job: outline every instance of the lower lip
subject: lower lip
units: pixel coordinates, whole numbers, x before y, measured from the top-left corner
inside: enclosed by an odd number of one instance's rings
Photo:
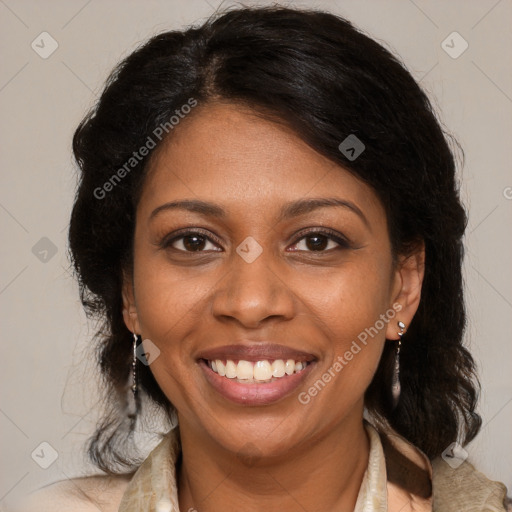
[[[298,373],[290,375],[286,375],[271,382],[263,383],[249,383],[245,384],[240,382],[235,379],[231,379],[221,376],[212,370],[207,364],[205,360],[200,360],[199,365],[204,373],[208,381],[216,391],[229,400],[238,404],[245,405],[264,405],[274,403],[290,394],[297,388],[312,370],[315,362],[311,362],[302,370]]]

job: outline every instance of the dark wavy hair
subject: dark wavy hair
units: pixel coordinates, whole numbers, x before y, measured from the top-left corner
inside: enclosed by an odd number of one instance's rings
[[[200,26],[157,34],[135,50],[113,70],[97,103],[76,129],[72,148],[81,173],[69,227],[70,258],[79,283],[81,300],[89,317],[101,322],[96,335],[98,360],[104,387],[104,411],[93,436],[88,440],[87,451],[92,463],[110,475],[135,470],[142,460],[136,455],[135,433],[137,423],[151,405],[168,419],[176,412],[146,365],[138,365],[139,393],[134,414],[123,414],[132,399],[129,387],[132,352],[132,334],[124,324],[122,296],[123,271],[133,272],[132,253],[135,213],[150,154],[144,157],[100,199],[96,191],[112,178],[155,131],[193,97],[201,106],[218,99],[251,107],[269,119],[277,120],[291,127],[313,149],[348,170],[375,190],[386,210],[393,256],[410,253],[421,240],[425,245],[425,274],[419,308],[404,338],[401,353],[401,399],[394,410],[389,399],[394,343],[387,341],[376,374],[365,394],[365,405],[378,427],[389,425],[433,459],[456,440],[465,445],[475,437],[481,427],[481,418],[475,411],[480,386],[472,357],[462,343],[466,322],[461,265],[463,257],[462,239],[468,219],[459,198],[454,147],[464,154],[456,140],[442,128],[428,97],[397,57],[345,19],[322,11],[278,7],[236,8],[213,16]],[[348,159],[337,146],[352,133],[365,144],[365,151],[355,160]]]

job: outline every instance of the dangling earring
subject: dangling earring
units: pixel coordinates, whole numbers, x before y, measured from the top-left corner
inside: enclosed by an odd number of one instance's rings
[[[133,339],[134,337],[133,346],[133,350],[132,371],[132,389],[134,396],[137,394],[137,377],[136,372],[137,356],[137,352],[136,354],[137,347],[138,335],[135,333],[133,333]]]
[[[393,410],[397,406],[401,392],[401,388],[399,376],[400,369],[399,356],[401,344],[402,337],[404,333],[405,329],[405,325],[402,321],[398,321],[398,327],[400,328],[400,332],[398,334],[399,338],[397,347],[395,355],[395,360],[391,391],[392,393],[392,398]]]

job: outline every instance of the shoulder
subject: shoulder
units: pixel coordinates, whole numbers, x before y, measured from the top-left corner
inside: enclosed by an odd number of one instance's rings
[[[507,487],[501,482],[491,480],[478,470],[467,460],[459,464],[449,465],[442,457],[438,457],[432,461],[433,475],[433,486],[434,510],[445,511],[453,511],[455,506],[457,510],[468,512],[504,512],[510,509],[506,506],[509,502],[507,495]]]
[[[122,497],[134,473],[127,475],[120,475],[116,476],[102,475],[73,478],[59,481],[36,490],[32,492],[21,501],[11,512],[90,512],[99,512],[117,512]]]

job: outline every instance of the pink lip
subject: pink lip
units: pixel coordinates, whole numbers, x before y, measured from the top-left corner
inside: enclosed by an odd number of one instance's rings
[[[243,405],[264,405],[276,402],[282,399],[293,392],[303,381],[312,370],[315,365],[314,361],[310,363],[301,372],[290,375],[286,375],[271,382],[265,383],[243,383],[239,382],[235,379],[230,379],[219,375],[210,368],[204,359],[200,359],[199,365],[207,380],[215,390],[227,399],[235,403]]]
[[[282,360],[292,359],[298,362],[310,362],[316,359],[314,355],[309,353],[274,343],[264,342],[259,343],[227,345],[208,349],[199,353],[196,359],[214,360],[218,359],[223,360],[229,359],[234,361],[245,360],[250,361],[267,360],[272,361],[278,359],[284,359]]]

